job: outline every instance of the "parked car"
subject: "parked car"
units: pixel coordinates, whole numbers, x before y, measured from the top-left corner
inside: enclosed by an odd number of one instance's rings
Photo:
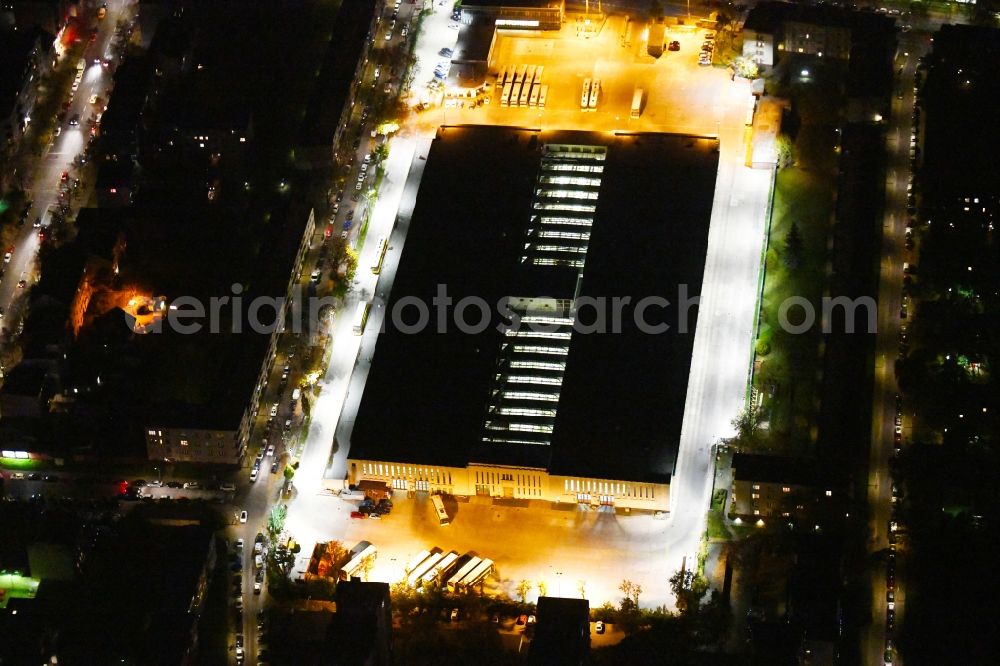
[[[248,520],[248,511],[244,510],[240,512],[239,517],[239,522],[242,524],[246,524]]]

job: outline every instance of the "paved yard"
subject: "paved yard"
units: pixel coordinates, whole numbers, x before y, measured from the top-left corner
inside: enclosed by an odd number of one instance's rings
[[[357,505],[330,495],[302,496],[296,501],[311,508],[301,512],[301,505],[289,516],[288,529],[307,546],[316,540],[341,539],[349,549],[362,539],[376,545],[380,551],[370,579],[392,583],[402,579],[404,566],[418,551],[435,547],[464,554],[469,551],[494,560],[500,580],[499,588],[515,599],[519,580],[544,581],[551,595],[578,597],[581,580],[592,606],[619,599],[618,584],[627,577],[650,591],[641,598],[645,606],[673,602],[664,597],[669,570],[661,549],[669,522],[646,515],[623,515],[579,510],[575,505],[555,509],[537,504],[529,508],[492,505],[474,497],[470,503],[447,501],[452,520],[450,526],[438,526],[429,497],[422,493],[410,500],[404,493],[395,493],[393,514],[380,520],[350,519],[350,513]],[[529,596],[532,601],[538,594],[537,585]]]

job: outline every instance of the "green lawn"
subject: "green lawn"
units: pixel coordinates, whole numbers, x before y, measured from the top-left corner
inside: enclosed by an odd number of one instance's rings
[[[766,254],[754,384],[763,396],[763,418],[769,425],[768,445],[775,450],[799,451],[810,446],[814,440],[818,400],[821,337],[818,328],[827,270],[827,243],[830,235],[837,175],[836,124],[839,120],[840,101],[835,82],[843,72],[837,67],[814,71],[811,82],[801,82],[795,74],[814,64],[803,65],[793,60],[784,67],[792,76],[767,82],[774,93],[790,97],[795,115],[786,127],[794,133],[796,164],[778,171],[776,179],[768,248]],[[798,334],[785,330],[778,315],[782,306],[792,297],[805,299],[811,304],[816,317],[815,326],[805,333]],[[797,226],[802,241],[799,266],[786,266],[786,242],[793,224]],[[803,321],[803,309],[796,305],[787,311],[787,320],[794,325]]]
[[[44,469],[48,467],[48,464],[42,461],[36,460],[13,458],[0,457],[0,467],[11,469],[26,471],[31,470],[31,471]]]

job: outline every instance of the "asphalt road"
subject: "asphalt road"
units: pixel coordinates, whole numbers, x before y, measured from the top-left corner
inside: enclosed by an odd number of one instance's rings
[[[33,200],[33,208],[15,243],[10,261],[6,264],[3,278],[0,282],[0,306],[6,314],[1,324],[13,335],[16,331],[21,313],[11,306],[27,291],[17,284],[23,279],[30,287],[36,267],[35,262],[39,244],[38,231],[29,223],[41,215],[43,228],[50,224],[49,207],[58,202],[62,172],[69,172],[69,177],[77,177],[80,170],[73,168],[73,160],[85,149],[90,133],[87,121],[95,114],[96,107],[90,103],[91,96],[98,95],[106,105],[117,59],[111,47],[116,24],[129,21],[133,13],[132,3],[127,0],[111,0],[107,5],[107,16],[97,23],[98,33],[95,41],[87,45],[83,56],[87,63],[79,88],[72,98],[61,126],[61,133],[39,159],[35,160],[34,169],[27,188],[29,198]],[[110,68],[92,62],[96,58],[110,57],[114,60]],[[69,126],[69,120],[79,113],[79,126]],[[70,201],[72,206],[78,207],[80,199]],[[0,342],[8,341],[6,334]]]
[[[910,216],[907,211],[907,188],[911,181],[910,157],[911,136],[914,126],[911,118],[914,106],[914,75],[919,57],[930,51],[929,33],[910,32],[900,34],[900,44],[895,63],[897,93],[894,97],[887,129],[887,172],[885,216],[883,226],[883,248],[880,275],[872,440],[870,456],[868,498],[871,509],[869,552],[878,552],[889,547],[889,522],[892,517],[892,480],[889,463],[894,455],[897,388],[894,367],[899,351],[901,319],[900,314],[903,298],[903,262],[914,261],[915,254],[905,248],[905,232]],[[880,663],[892,634],[886,627],[886,568],[883,564],[872,575],[872,622],[867,631],[863,646],[866,663]],[[900,576],[896,574],[895,621],[897,628],[903,619],[905,592]],[[909,430],[908,421],[903,419],[901,440],[905,443]],[[914,309],[911,303],[908,310],[911,315]],[[897,558],[897,568],[903,558]],[[894,663],[900,663],[897,653]]]
[[[265,391],[257,427],[252,436],[247,468],[242,471],[248,476],[256,454],[272,444],[283,461],[297,455],[301,464],[294,480],[296,497],[321,492],[323,478],[331,452],[333,437],[345,399],[361,339],[351,331],[355,304],[361,299],[372,300],[380,276],[370,272],[378,236],[389,236],[395,219],[412,152],[404,139],[395,138],[378,199],[369,211],[370,201],[364,194],[372,187],[375,174],[374,163],[367,170],[360,193],[355,188],[365,158],[383,138],[371,138],[374,116],[366,116],[363,104],[356,104],[348,119],[347,137],[357,137],[358,144],[349,160],[349,168],[338,212],[317,226],[317,234],[322,237],[328,224],[332,236],[343,232],[349,215],[353,210],[352,224],[347,225],[348,243],[357,248],[364,217],[370,215],[366,241],[361,247],[355,283],[345,303],[329,324],[333,347],[331,360],[326,374],[320,381],[321,393],[311,409],[312,420],[307,438],[300,451],[295,445],[302,416],[300,403],[293,408],[289,397],[299,378],[287,350],[279,355]],[[274,458],[264,457],[257,481],[242,489],[227,536],[231,542],[243,537],[245,545],[242,555],[242,622],[236,625],[243,635],[245,664],[256,663],[262,645],[258,641],[256,612],[265,606],[266,580],[261,595],[253,594],[254,575],[253,541],[258,532],[266,532],[267,513],[279,499],[283,477],[282,473],[271,474],[270,468]],[[370,57],[361,74],[361,86],[398,86],[402,71],[390,71],[376,64],[378,58]],[[384,40],[389,20],[385,15],[376,30],[375,51],[395,45],[414,10],[414,5],[403,2],[391,40]],[[384,279],[398,253],[390,244],[382,274]],[[273,403],[278,403],[278,412],[269,434],[265,427]],[[311,256],[302,272],[306,280],[315,266],[315,260]],[[280,377],[286,364],[293,366],[288,381],[283,384]],[[282,433],[283,423],[291,417],[294,426],[287,435]],[[248,511],[248,523],[237,522],[240,509]],[[294,528],[290,511],[289,531],[301,539],[301,534]],[[368,327],[372,330],[378,329],[374,311]],[[340,470],[344,468],[346,450],[340,451]],[[231,656],[235,659],[235,639],[233,635]],[[304,335],[299,341],[304,352]],[[336,270],[329,263],[324,270]]]

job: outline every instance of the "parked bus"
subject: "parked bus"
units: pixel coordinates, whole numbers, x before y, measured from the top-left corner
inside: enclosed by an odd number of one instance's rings
[[[588,106],[590,97],[591,79],[586,78],[583,83],[582,91],[581,96],[581,103],[580,101],[581,108],[586,109]]]
[[[519,81],[515,81],[512,87],[509,105],[512,107],[517,107],[519,103],[520,96],[520,92],[522,88],[523,82]]]
[[[370,557],[373,561],[377,554],[377,550],[374,545],[370,544],[351,559],[341,568],[340,574],[342,579],[349,580],[353,575],[357,575],[361,570]]]
[[[518,106],[523,107],[527,107],[529,102],[531,89],[532,89],[532,84],[530,79],[525,79],[522,86],[520,94]]]
[[[529,107],[537,107],[538,101],[540,90],[540,84],[536,83],[532,85],[529,100]]]
[[[634,92],[631,109],[630,117],[634,119],[639,118],[642,110],[643,92],[643,88],[636,88]]]
[[[361,335],[364,329],[370,310],[370,303],[366,301],[363,301],[357,304],[353,324],[353,331],[355,335]]]
[[[507,80],[508,76],[509,67],[507,65],[503,65],[499,71],[497,76],[496,85],[497,88],[502,88],[505,84]]]
[[[601,86],[600,80],[594,80],[591,87],[588,106],[592,110],[596,109],[598,102],[598,98]]]
[[[756,103],[756,97],[751,96],[748,102],[747,111],[745,121],[745,126],[751,126],[753,123],[753,119],[755,111]]]
[[[444,573],[452,566],[459,556],[456,551],[451,551],[426,573],[422,578],[423,583],[429,583],[435,580],[440,575]]]
[[[533,83],[541,83],[542,74],[544,70],[544,66],[539,65],[536,69],[534,74]]]
[[[494,565],[493,560],[486,559],[481,561],[479,565],[468,574],[459,584],[463,588],[467,589],[475,585],[481,581],[492,572]]]
[[[422,579],[424,575],[442,559],[446,555],[442,552],[438,552],[433,554],[422,563],[418,567],[412,571],[407,579],[408,586],[413,587]]]
[[[442,499],[439,495],[434,495],[431,497],[435,512],[439,521],[441,526],[447,525],[451,522],[445,509]]]
[[[538,105],[539,108],[544,108],[546,104],[548,88],[549,86],[546,84],[540,86],[540,90],[539,94]]]
[[[514,79],[515,83],[524,80],[526,73],[527,69],[527,65],[522,65],[518,68]]]
[[[375,257],[372,266],[372,272],[375,274],[379,274],[381,270],[387,249],[387,240],[385,236],[378,238]]]
[[[431,555],[430,551],[426,550],[422,550],[408,562],[404,571],[408,574],[408,573],[413,571]]]
[[[447,579],[447,589],[452,592],[456,591],[457,585],[483,561],[477,556],[473,556]]]
[[[503,87],[500,103],[501,107],[505,107],[509,106],[509,102],[512,90],[513,84],[512,80],[508,80]]]
[[[526,71],[525,77],[524,79],[526,84],[531,85],[534,81],[535,74],[537,67],[536,65],[529,65]]]

